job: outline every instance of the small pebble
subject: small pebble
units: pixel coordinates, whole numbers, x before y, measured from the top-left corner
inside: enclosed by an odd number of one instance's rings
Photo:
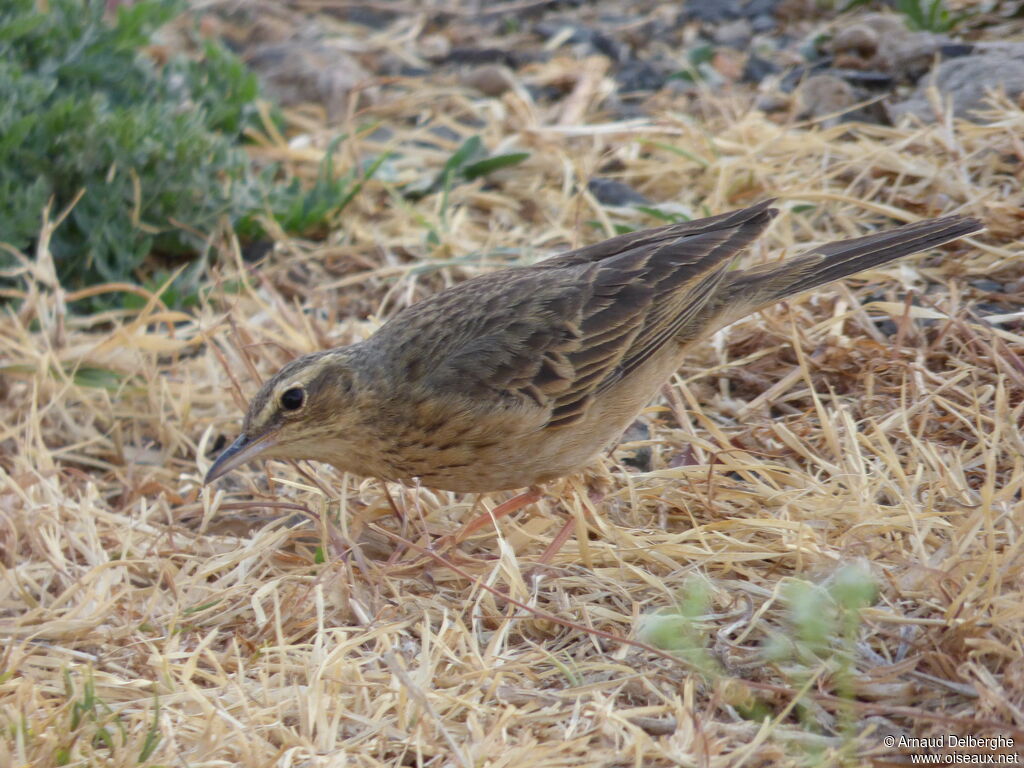
[[[643,195],[628,185],[618,180],[601,177],[594,177],[588,183],[588,189],[602,205],[618,207],[632,205],[649,205],[650,201]]]
[[[477,90],[485,96],[498,97],[510,89],[513,84],[513,74],[507,67],[495,64],[488,64],[473,69],[465,73],[462,78],[463,84]]]

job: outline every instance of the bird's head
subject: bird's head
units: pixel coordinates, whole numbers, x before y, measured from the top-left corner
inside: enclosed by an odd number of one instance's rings
[[[206,474],[204,483],[209,483],[249,461],[268,458],[321,460],[344,467],[347,453],[358,451],[359,440],[358,395],[355,391],[356,373],[354,346],[310,354],[294,360],[265,382],[248,406],[240,436],[218,456]]]

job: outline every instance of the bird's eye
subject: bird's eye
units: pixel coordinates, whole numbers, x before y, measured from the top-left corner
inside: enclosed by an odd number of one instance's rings
[[[299,409],[303,406],[305,398],[305,391],[300,387],[293,387],[284,391],[280,397],[280,403],[282,408],[287,411],[294,411]]]

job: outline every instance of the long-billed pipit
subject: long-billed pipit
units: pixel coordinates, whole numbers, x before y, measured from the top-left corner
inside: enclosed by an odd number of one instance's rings
[[[401,311],[365,342],[300,356],[266,381],[249,405],[240,436],[213,463],[204,479],[207,483],[256,458],[314,459],[351,473],[461,492],[484,492],[538,485],[583,468],[598,451],[616,440],[680,365],[688,347],[721,327],[777,301],[982,230],[979,220],[958,215],[924,221],[869,236],[824,244],[787,261],[733,270],[737,255],[765,230],[777,212],[767,201],[739,211],[620,236],[528,266],[503,270],[465,281]]]

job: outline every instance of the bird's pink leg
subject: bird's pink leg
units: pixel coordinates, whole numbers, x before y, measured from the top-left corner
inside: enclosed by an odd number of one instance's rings
[[[560,550],[571,535],[576,524],[576,520],[570,517],[549,544],[540,557],[537,563],[538,566],[548,565],[554,557]]]
[[[458,543],[464,540],[478,529],[492,521],[496,521],[537,501],[542,497],[542,490],[535,486],[522,493],[501,503],[490,512],[479,515],[467,523],[454,537],[454,543]]]

